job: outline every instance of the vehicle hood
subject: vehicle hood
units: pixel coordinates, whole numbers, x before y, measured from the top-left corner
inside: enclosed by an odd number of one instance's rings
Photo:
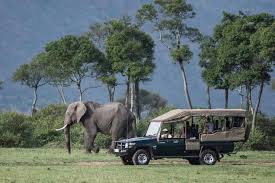
[[[129,142],[135,142],[148,141],[156,139],[156,137],[152,137],[154,136],[150,137],[138,137],[127,139],[125,139],[117,141],[115,142],[120,142],[124,143]]]

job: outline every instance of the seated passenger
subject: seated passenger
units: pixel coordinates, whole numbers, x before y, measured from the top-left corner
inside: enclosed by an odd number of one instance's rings
[[[210,120],[210,118],[207,118],[207,122],[205,124],[204,129],[204,133],[213,133],[214,129],[214,125]]]
[[[195,125],[193,124],[192,123],[190,130],[189,129],[190,133],[190,138],[198,138],[199,134],[198,136],[198,131]]]
[[[162,130],[163,134],[162,133],[161,138],[172,138],[172,135],[167,132],[169,131],[165,128]]]

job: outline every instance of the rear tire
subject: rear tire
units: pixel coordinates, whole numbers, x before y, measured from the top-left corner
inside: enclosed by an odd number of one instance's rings
[[[131,157],[126,156],[122,156],[120,157],[123,164],[126,165],[134,165],[133,161],[132,161]]]
[[[143,149],[138,149],[140,150],[137,150],[134,154],[132,158],[132,160],[135,166],[136,165],[148,165],[150,161],[150,157],[148,152],[147,151]]]
[[[190,158],[189,160],[188,158],[189,164],[194,165],[200,165],[200,159],[198,158]]]
[[[208,149],[205,150],[201,152],[203,153],[200,154],[200,158],[199,159],[201,164],[204,165],[214,165],[216,163],[217,159],[217,153],[212,150]]]

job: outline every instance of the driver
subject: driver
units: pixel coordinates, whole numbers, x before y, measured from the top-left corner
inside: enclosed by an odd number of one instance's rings
[[[162,133],[161,138],[172,138],[172,135],[167,132],[169,131],[165,128],[162,130],[163,134]]]

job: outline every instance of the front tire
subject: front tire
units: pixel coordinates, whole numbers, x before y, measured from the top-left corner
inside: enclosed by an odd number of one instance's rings
[[[123,164],[126,165],[133,165],[134,164],[131,158],[131,157],[126,156],[122,156],[120,157]]]
[[[217,153],[212,150],[208,149],[207,149],[203,151],[202,152],[200,155],[200,159],[199,159],[201,164],[204,165],[214,165],[216,163],[217,159]]]
[[[140,150],[137,150],[134,154],[132,158],[132,160],[135,166],[136,165],[148,165],[150,161],[150,157],[148,152],[147,151],[143,149],[138,149]]]

